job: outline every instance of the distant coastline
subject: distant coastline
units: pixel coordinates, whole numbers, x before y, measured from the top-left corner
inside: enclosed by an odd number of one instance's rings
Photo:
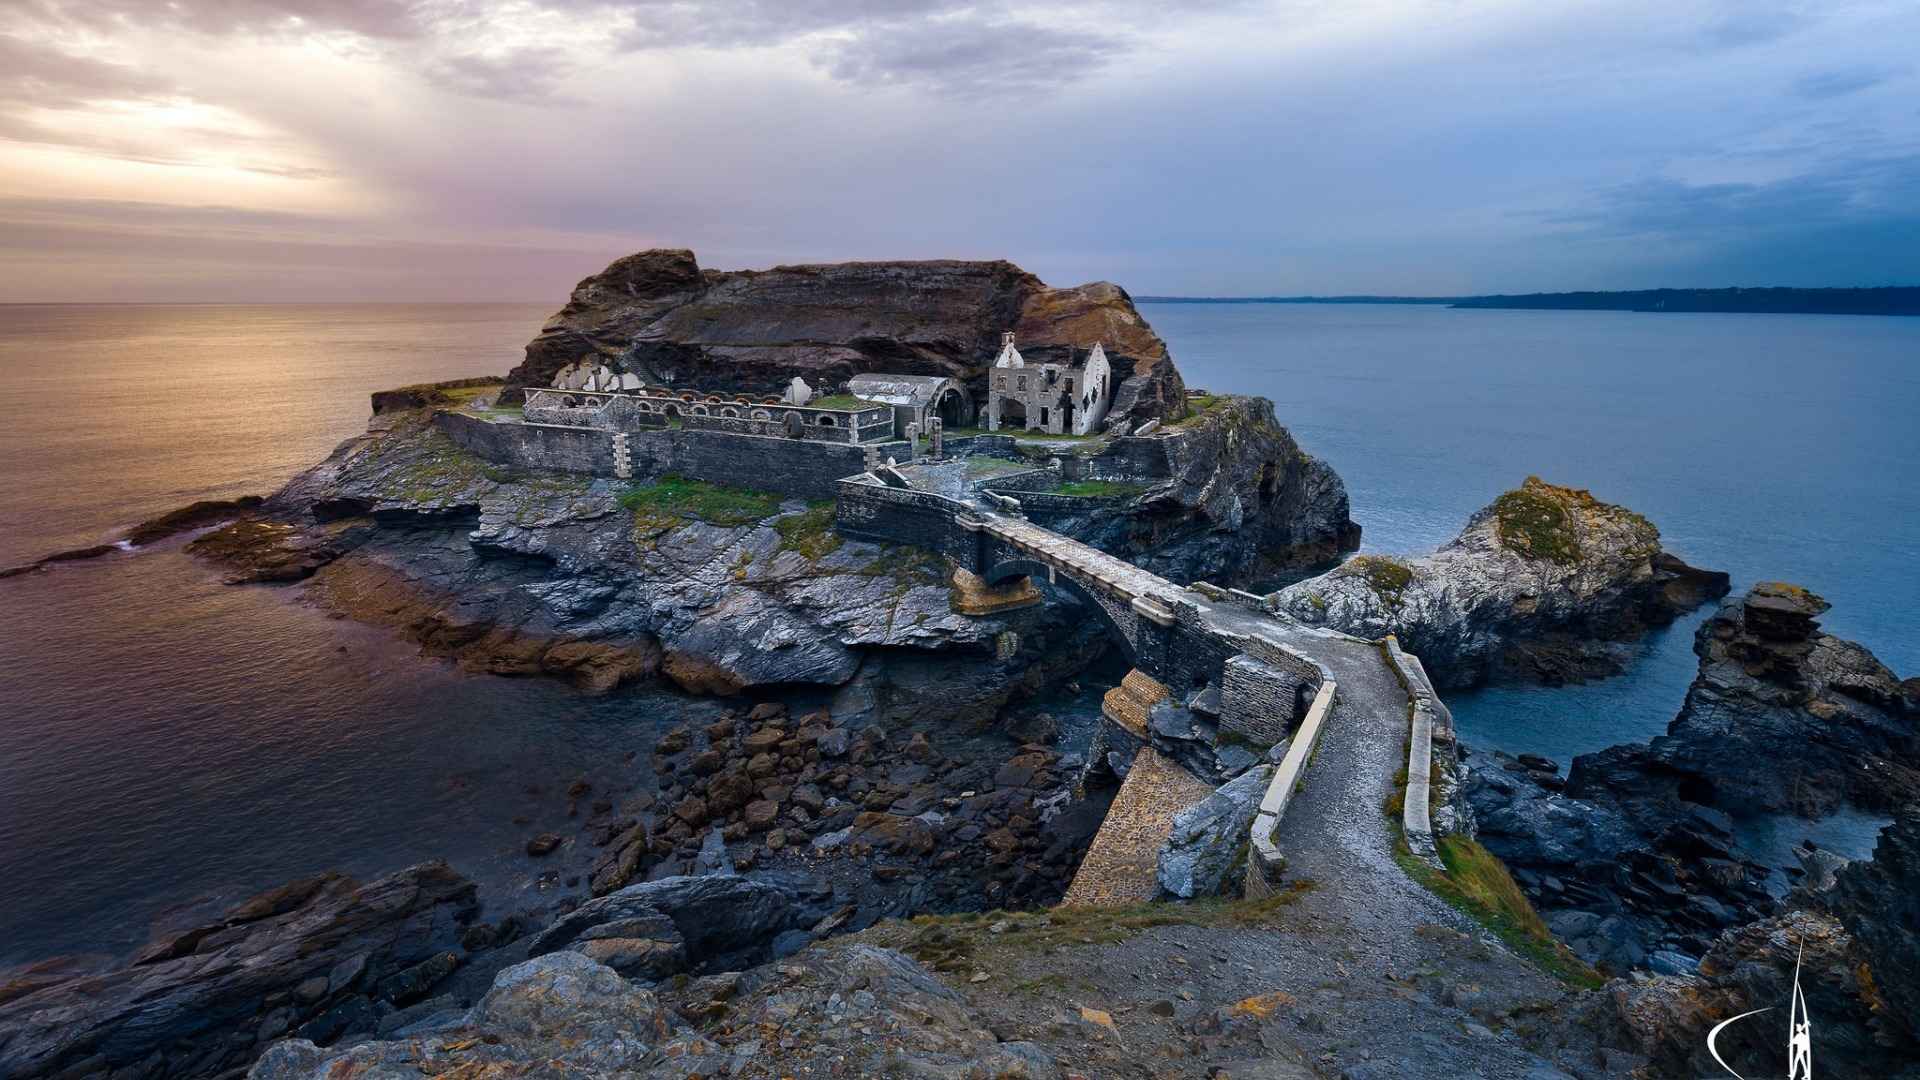
[[[1336,296],[1192,297],[1136,296],[1136,303],[1279,304],[1418,304],[1480,309],[1590,310],[1649,312],[1889,315],[1920,316],[1920,286],[1893,286],[1869,288],[1747,288],[1634,290],[1437,297],[1347,295]]]

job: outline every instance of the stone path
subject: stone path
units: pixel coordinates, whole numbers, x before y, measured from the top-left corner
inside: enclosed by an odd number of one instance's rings
[[[1062,902],[1062,906],[1094,907],[1138,904],[1153,900],[1158,893],[1157,854],[1168,836],[1174,816],[1210,795],[1213,787],[1149,747],[1140,748],[1093,844],[1082,861]]]

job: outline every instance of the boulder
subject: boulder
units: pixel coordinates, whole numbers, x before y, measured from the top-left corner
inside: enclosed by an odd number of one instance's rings
[[[1184,899],[1215,895],[1238,882],[1248,841],[1248,831],[1274,774],[1274,767],[1265,765],[1253,768],[1225,784],[1197,804],[1177,814],[1157,859],[1157,876],[1162,891]]]
[[[674,926],[685,946],[688,965],[699,966],[717,958],[753,955],[762,950],[781,932],[812,923],[813,912],[794,888],[768,881],[729,875],[677,876],[633,885],[582,904],[534,937],[528,948],[529,955],[538,956],[574,946],[577,941],[594,940],[589,932],[609,922],[633,925],[632,920],[665,918]]]

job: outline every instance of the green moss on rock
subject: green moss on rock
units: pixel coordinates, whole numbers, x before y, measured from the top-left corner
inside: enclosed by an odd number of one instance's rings
[[[1375,555],[1360,555],[1343,564],[1342,573],[1363,578],[1382,600],[1394,606],[1402,603],[1404,591],[1412,584],[1414,570],[1405,563],[1387,556]]]

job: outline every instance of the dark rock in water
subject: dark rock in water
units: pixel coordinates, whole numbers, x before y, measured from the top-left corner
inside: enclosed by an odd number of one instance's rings
[[[1328,573],[1292,585],[1277,594],[1280,608],[1303,621],[1369,637],[1396,635],[1407,650],[1417,654],[1443,689],[1508,677],[1551,683],[1578,681],[1624,670],[1618,645],[1728,592],[1727,574],[1696,569],[1660,549],[1659,530],[1638,513],[1597,500],[1587,491],[1561,487],[1532,478],[1474,515],[1460,535],[1429,557],[1406,560],[1371,555],[1358,557]]]
[[[1889,1025],[1901,1031],[1909,1043],[1920,1044],[1920,806],[1908,806],[1881,833],[1871,861],[1855,861],[1839,871],[1829,905],[1853,936],[1884,1007],[1883,1015]]]
[[[1587,799],[1556,792],[1552,776],[1497,753],[1487,757],[1473,754],[1463,790],[1475,817],[1479,840],[1508,866],[1558,936],[1584,960],[1617,972],[1645,965],[1651,955],[1662,950],[1697,957],[1712,937],[1725,929],[1772,912],[1774,903],[1765,887],[1766,871],[1733,842],[1731,820],[1713,808],[1685,802],[1668,791],[1611,790]]]
[[[1069,349],[1085,350],[1101,341],[1119,379],[1112,415],[1138,422],[1167,415],[1182,404],[1185,390],[1165,348],[1121,288],[1104,282],[1057,290],[1011,263],[942,260],[785,266],[765,271],[702,271],[690,250],[651,250],[624,257],[577,285],[568,303],[527,347],[525,362],[508,374],[508,395],[523,386],[547,386],[558,369],[585,356],[616,364],[654,384],[694,385],[709,389],[762,392],[800,376],[817,388],[837,388],[858,373],[877,372],[948,375],[968,384],[976,402],[985,403],[985,369],[997,353],[1001,332],[1013,329],[1029,362],[1065,361]]]
[[[406,988],[424,987],[475,912],[474,885],[442,863],[431,861],[362,885],[337,874],[311,878],[260,895],[236,907],[220,922],[188,931],[145,951],[130,967],[40,985],[0,1006],[0,1076],[22,1078],[123,1069],[147,1077],[199,1076],[243,1066],[252,1058],[256,1042],[296,1027],[310,1038],[326,1040],[372,1029],[377,1013],[368,997],[352,992],[363,981],[378,986],[409,972]]]
[[[1701,667],[1669,732],[1644,747],[1618,747],[1576,759],[1568,775],[1568,792],[1579,797],[1632,790],[1642,797],[1671,797],[1711,805],[1736,816],[1780,812],[1816,818],[1846,805],[1882,813],[1920,799],[1920,700],[1864,647],[1819,632],[1814,617],[1828,607],[1823,599],[1784,583],[1763,583],[1725,604],[1700,628],[1693,646]]]

